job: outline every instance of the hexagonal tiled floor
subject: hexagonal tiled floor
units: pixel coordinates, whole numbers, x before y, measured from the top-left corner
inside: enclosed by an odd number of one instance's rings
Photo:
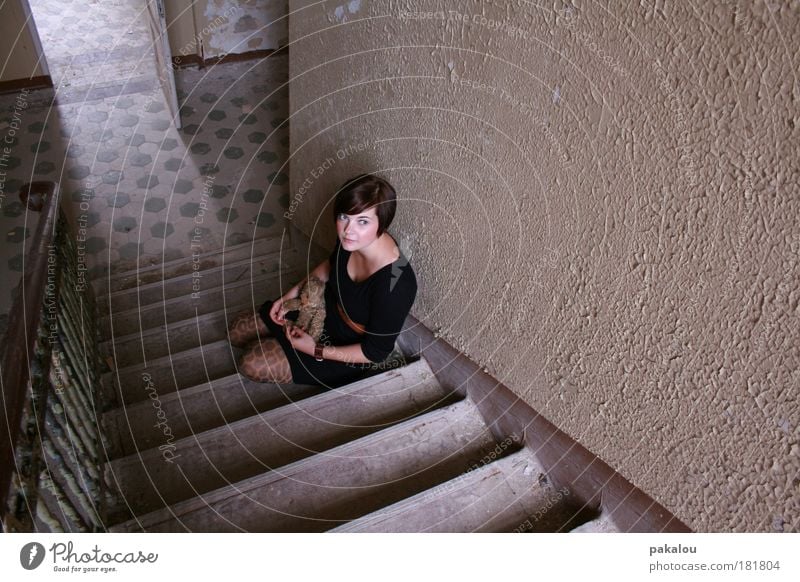
[[[113,227],[114,231],[127,233],[136,228],[137,222],[135,218],[131,217],[122,217],[114,220]]]
[[[263,191],[258,189],[248,189],[242,196],[242,198],[245,202],[254,203],[254,204],[259,203],[263,200],[265,195]]]
[[[150,227],[150,232],[153,237],[164,239],[174,233],[174,229],[173,225],[169,223],[159,222]]]
[[[202,70],[184,69],[176,71],[176,83],[182,96],[183,129],[176,130],[156,84],[143,84],[144,89],[107,96],[72,98],[69,90],[53,109],[45,98],[25,109],[25,122],[13,141],[11,154],[6,161],[6,192],[13,191],[31,179],[61,179],[62,196],[86,229],[86,250],[91,274],[99,275],[130,267],[133,261],[156,262],[166,257],[191,256],[190,240],[200,238],[206,248],[242,242],[280,232],[281,218],[289,200],[287,174],[281,169],[288,156],[288,91],[284,88],[264,102],[258,95],[269,95],[287,80],[288,57],[274,55],[264,60],[227,63]],[[29,0],[40,27],[48,19],[60,33],[43,33],[43,43],[56,43],[66,60],[92,52],[99,61],[90,61],[76,75],[71,91],[81,91],[80,81],[104,87],[130,79],[155,79],[153,71],[123,70],[125,49],[139,61],[150,48],[149,30],[134,25],[134,34],[120,33],[108,17],[113,6],[127,11],[129,25],[140,11],[120,0],[97,3],[86,0],[70,0],[58,9],[68,12],[84,10],[81,18],[60,20],[57,12],[40,19],[36,8],[56,0]],[[29,244],[33,233],[27,209],[11,196],[4,201],[0,214],[6,243],[0,263],[18,275],[8,289],[14,288],[21,272],[24,245]],[[0,95],[0,125],[10,117],[16,95]],[[95,18],[103,20],[103,35],[84,34]],[[65,60],[53,66],[56,75],[65,74]],[[105,58],[116,59],[116,71],[101,64]],[[0,299],[0,314],[11,293]]]

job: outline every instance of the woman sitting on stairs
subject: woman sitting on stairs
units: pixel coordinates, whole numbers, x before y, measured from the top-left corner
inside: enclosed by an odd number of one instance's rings
[[[277,300],[264,302],[257,315],[249,310],[238,314],[231,323],[229,333],[231,344],[246,349],[239,366],[239,372],[253,381],[324,385],[332,388],[344,385],[372,374],[393,350],[398,335],[416,297],[417,287],[415,273],[394,239],[386,230],[394,218],[396,207],[396,192],[387,181],[369,174],[362,174],[347,181],[338,191],[333,208],[337,239],[333,253],[309,274],[325,282],[326,317],[319,343],[300,328],[286,325],[288,312],[282,304],[299,296],[305,278]]]

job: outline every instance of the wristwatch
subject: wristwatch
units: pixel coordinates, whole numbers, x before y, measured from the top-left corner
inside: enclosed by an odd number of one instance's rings
[[[314,352],[314,356],[317,361],[323,361],[323,357],[322,356],[324,347],[321,343],[316,343],[315,346]]]

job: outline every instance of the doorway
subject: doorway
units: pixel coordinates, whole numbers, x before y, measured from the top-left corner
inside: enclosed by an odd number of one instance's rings
[[[147,21],[146,5],[143,0],[27,0],[60,103],[73,103],[149,90],[158,84],[158,78],[155,70],[153,48]]]

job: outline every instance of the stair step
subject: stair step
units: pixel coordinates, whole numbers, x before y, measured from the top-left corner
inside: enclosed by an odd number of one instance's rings
[[[249,257],[235,261],[225,260],[223,265],[205,265],[201,262],[188,261],[193,268],[190,273],[148,283],[121,290],[108,295],[103,295],[97,302],[99,314],[108,314],[110,310],[115,313],[144,306],[180,296],[190,296],[193,292],[253,278],[297,266],[301,258],[295,251],[278,250],[272,253],[253,258]]]
[[[431,487],[463,472],[494,447],[496,443],[473,403],[463,400],[308,458],[190,499],[111,527],[110,531],[323,531]]]
[[[528,531],[553,532],[570,517],[561,517],[565,499],[544,476],[544,470],[529,449],[523,449],[505,457],[494,460],[452,480],[332,530],[338,532],[509,532],[521,527]],[[504,452],[499,444],[495,450],[499,455]]]
[[[249,304],[257,308],[266,300],[278,296],[305,276],[304,272],[293,269],[270,274],[229,284],[206,288],[198,292],[196,298],[188,297],[176,297],[165,301],[106,315],[98,319],[102,339],[128,335],[222,309],[229,305]]]
[[[440,405],[448,396],[436,380],[427,363],[419,361],[408,366],[357,382],[344,387],[200,433],[111,462],[109,468],[118,483],[126,503],[142,514],[242,480],[374,432]]]
[[[207,269],[227,263],[231,263],[244,259],[270,254],[287,248],[287,242],[282,236],[270,236],[216,250],[200,253],[192,257],[186,257],[158,264],[140,268],[136,268],[102,279],[102,288],[98,288],[98,297],[123,290],[150,283],[163,281],[180,275],[191,274],[196,267]]]
[[[601,515],[601,516],[585,523],[571,530],[570,533],[621,533],[621,530],[606,516]]]
[[[178,391],[162,394],[147,391],[146,400],[106,412],[103,416],[105,425],[110,428],[112,440],[108,457],[113,459],[165,444],[169,441],[207,430],[305,398],[328,391],[325,387],[293,384],[255,383],[237,373]],[[166,424],[159,427],[158,423],[165,420]]]
[[[112,339],[101,343],[102,353],[113,357],[117,368],[121,368],[165,356],[171,353],[184,351],[194,347],[228,338],[227,329],[231,319],[239,312],[247,309],[257,316],[259,305],[245,304],[233,306],[205,314],[201,317],[193,317],[123,336],[116,336]]]
[[[237,361],[242,350],[232,347],[227,338],[141,363],[130,365],[113,372],[108,372],[102,375],[101,380],[106,386],[116,386],[120,404],[125,406],[151,398],[151,393],[165,394],[177,391],[237,373]]]

